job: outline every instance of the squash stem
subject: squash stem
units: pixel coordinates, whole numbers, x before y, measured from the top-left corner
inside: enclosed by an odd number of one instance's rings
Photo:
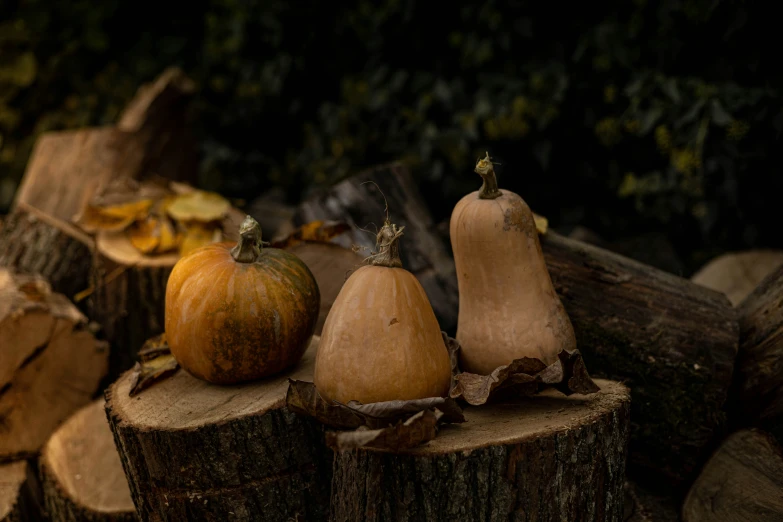
[[[261,254],[263,245],[261,228],[257,221],[248,215],[240,226],[240,237],[236,246],[231,249],[231,255],[235,261],[243,263],[253,263],[257,261]]]
[[[370,256],[369,261],[370,265],[380,266],[401,268],[402,264],[399,252],[399,239],[403,234],[404,226],[399,228],[387,219],[377,235],[376,239],[377,243],[378,253]]]
[[[483,183],[478,195],[479,199],[495,199],[501,196],[502,194],[498,187],[496,176],[494,170],[494,166],[487,151],[486,157],[478,161],[474,170],[482,177]]]

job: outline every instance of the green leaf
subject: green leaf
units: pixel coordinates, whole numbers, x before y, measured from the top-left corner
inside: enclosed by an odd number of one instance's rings
[[[733,117],[725,110],[719,100],[713,99],[711,102],[711,119],[714,124],[720,127],[724,127],[733,121]]]
[[[662,108],[654,106],[645,113],[640,120],[639,134],[646,135],[652,129],[663,114]]]
[[[675,78],[670,78],[662,83],[661,88],[666,95],[676,104],[680,103],[681,98],[677,84]]]

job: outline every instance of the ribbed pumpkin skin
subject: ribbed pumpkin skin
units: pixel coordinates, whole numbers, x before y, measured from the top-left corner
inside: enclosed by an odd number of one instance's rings
[[[553,287],[542,252],[532,213],[522,198],[513,192],[501,191],[502,195],[495,199],[480,199],[477,191],[465,196],[454,208],[450,223],[450,234],[458,280],[459,304],[457,339],[461,345],[460,362],[462,370],[484,375],[523,356],[537,358],[547,363],[555,362],[557,353],[564,349],[573,350],[576,346],[574,331],[569,318]]]
[[[329,399],[345,402],[356,400],[363,403],[445,396],[448,392],[451,379],[451,365],[438,323],[426,294],[415,276],[403,269],[380,266],[363,266],[350,276],[343,286],[330,311],[323,328],[315,365],[314,382],[320,394]]]
[[[218,384],[231,384],[273,375],[297,363],[306,349],[314,332],[320,305],[319,289],[313,276],[304,263],[295,256],[282,250],[265,248],[256,263],[241,263],[234,260],[230,253],[233,243],[217,243],[196,250],[175,265],[167,284],[165,310],[165,328],[171,352],[183,368],[196,377]]]

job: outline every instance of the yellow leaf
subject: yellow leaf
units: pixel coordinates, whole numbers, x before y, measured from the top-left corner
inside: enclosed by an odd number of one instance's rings
[[[543,235],[547,233],[548,227],[548,220],[546,217],[533,213],[536,228],[539,234]]]
[[[174,250],[178,247],[180,239],[177,234],[171,222],[167,217],[160,220],[160,240],[155,251],[158,253],[165,253]]]
[[[188,225],[180,246],[180,255],[184,256],[199,248],[220,240],[222,236],[220,229],[202,224],[197,222],[193,222]]]
[[[326,222],[318,220],[308,223],[291,232],[287,237],[271,244],[272,248],[278,248],[282,249],[289,248],[300,242],[329,242],[335,237],[345,232],[349,231],[351,227],[348,223],[334,221]]]
[[[180,222],[189,221],[198,221],[204,223],[220,220],[230,209],[230,202],[218,194],[210,192],[200,191],[193,192],[179,195],[168,205],[166,210],[171,217]]]
[[[80,215],[76,217],[75,222],[84,230],[89,233],[94,233],[100,231],[120,231],[124,230],[136,221],[147,217],[150,208],[153,202],[146,199],[128,203],[102,207],[88,204]]]
[[[135,223],[128,231],[129,238],[133,246],[143,254],[149,254],[157,249],[161,241],[161,221],[153,217],[150,217],[145,220]]]

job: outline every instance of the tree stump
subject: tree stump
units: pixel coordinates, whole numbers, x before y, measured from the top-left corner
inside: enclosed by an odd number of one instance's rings
[[[777,522],[783,520],[783,454],[780,447],[773,438],[764,432],[756,430],[743,430],[730,436],[710,459],[687,495],[682,512],[683,522]]]
[[[767,277],[738,307],[740,331],[740,344],[735,373],[735,384],[731,410],[737,424],[760,426],[774,435],[783,444],[783,265]]]
[[[597,381],[602,391],[590,396],[563,396],[551,390],[515,404],[494,404],[465,409],[466,424],[443,427],[436,438],[423,446],[398,454],[367,450],[344,451],[335,454],[332,486],[331,519],[335,521],[468,521],[473,522],[519,520],[537,521],[566,520],[621,521],[623,512],[623,488],[629,416],[629,392],[623,385],[609,381]]]
[[[0,522],[37,522],[42,520],[40,510],[30,486],[33,473],[27,461],[21,460],[0,465]]]
[[[739,336],[735,310],[724,295],[679,277],[596,247],[548,232],[540,241],[554,286],[573,324],[579,348],[592,375],[602,376],[626,383],[632,391],[631,439],[629,450],[629,463],[636,469],[652,470],[667,482],[676,486],[688,483],[706,458],[714,437],[720,436],[725,428],[724,406],[731,383]]]
[[[457,325],[458,302],[457,285],[454,263],[448,243],[438,234],[432,218],[409,171],[403,165],[395,163],[378,167],[358,174],[335,185],[325,192],[317,195],[300,204],[294,218],[294,224],[298,226],[317,220],[345,221],[354,226],[352,231],[334,240],[348,249],[356,245],[365,247],[368,254],[376,245],[375,231],[381,227],[387,202],[390,215],[398,226],[406,226],[405,247],[400,250],[403,266],[417,277],[428,296],[442,329],[453,334]]]
[[[0,460],[27,457],[35,455],[54,429],[73,412],[90,401],[106,371],[108,351],[106,344],[96,340],[87,327],[87,320],[64,296],[52,292],[47,282],[37,276],[19,275],[0,268]]]
[[[182,370],[133,397],[129,397],[131,374],[126,372],[107,392],[106,410],[139,516],[144,521],[222,520],[253,521],[325,520],[328,514],[332,454],[324,444],[322,427],[313,420],[293,415],[284,407],[289,378],[311,380],[318,341],[316,336],[300,363],[288,373],[245,385],[218,386],[196,379]]]
[[[126,479],[106,416],[103,398],[81,409],[54,432],[43,448],[39,463],[43,484],[43,491],[47,515],[52,522],[133,522],[137,520],[135,510]]]

